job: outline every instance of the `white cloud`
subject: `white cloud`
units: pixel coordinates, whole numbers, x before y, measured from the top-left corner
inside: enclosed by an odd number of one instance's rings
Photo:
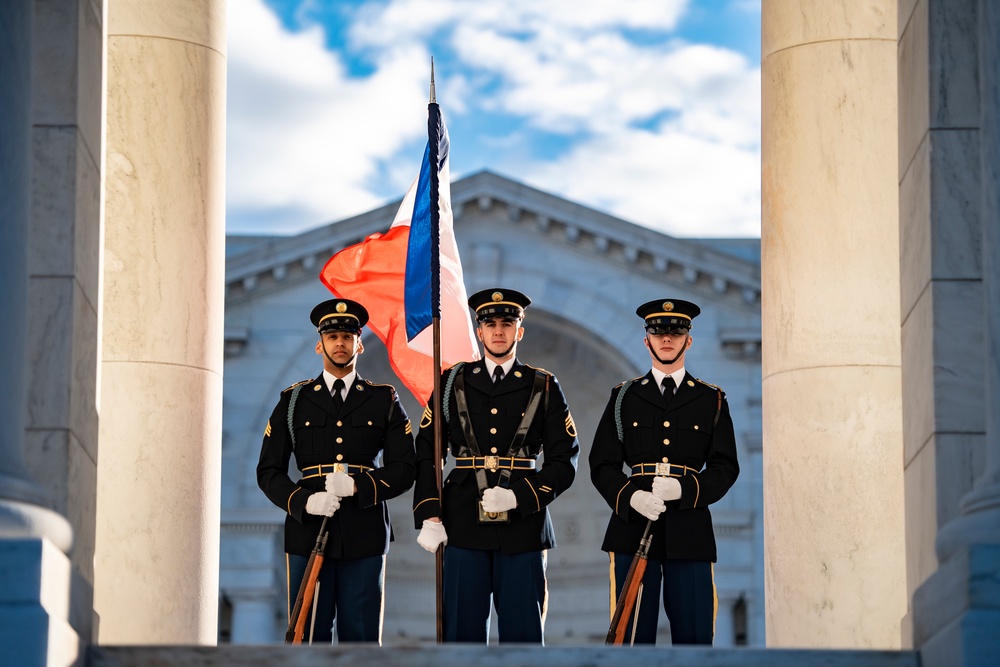
[[[645,131],[624,131],[580,144],[559,160],[530,169],[524,177],[536,187],[560,193],[570,199],[612,212],[616,215],[677,236],[755,236],[760,234],[759,209],[759,150],[741,150],[732,146],[696,137],[672,129],[655,134]]]
[[[475,166],[511,173],[532,185],[604,209],[622,217],[680,235],[750,235],[759,234],[760,70],[737,52],[717,45],[687,43],[674,34],[689,0],[633,0],[615,3],[566,0],[397,0],[364,3],[349,20],[350,43],[339,52],[328,50],[325,32],[304,18],[314,14],[300,7],[301,32],[286,31],[260,0],[240,0],[238,13],[230,2],[229,209],[297,211],[294,230],[367,210],[404,191],[415,173],[424,131],[428,61],[433,51],[438,57],[438,95],[451,119],[487,112],[505,129],[456,138],[467,152],[487,156]],[[371,74],[349,76],[347,59],[361,56]]]
[[[419,141],[425,131],[427,51],[417,43],[385,55],[371,77],[350,79],[339,56],[325,49],[322,29],[313,27],[297,33],[287,32],[259,0],[240,0],[238,10],[230,3],[228,79],[227,195],[231,211],[271,209],[297,212],[284,231],[290,232],[328,220],[363,212],[383,202],[371,186],[381,164],[395,155],[408,142]],[[415,174],[420,156],[415,155],[411,167]],[[410,184],[408,180],[399,184],[400,193]]]

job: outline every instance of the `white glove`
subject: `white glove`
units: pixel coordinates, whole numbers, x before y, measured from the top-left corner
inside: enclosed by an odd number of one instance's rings
[[[644,516],[654,522],[665,509],[665,505],[663,501],[655,496],[650,492],[640,490],[635,492],[630,499],[630,505],[640,514]]]
[[[440,545],[446,545],[448,540],[446,531],[442,522],[428,519],[423,521],[422,528],[417,538],[417,543],[428,552],[435,553]]]
[[[680,483],[676,478],[670,477],[655,477],[652,486],[652,494],[656,497],[663,501],[673,501],[681,498],[682,491]]]
[[[334,472],[326,476],[325,487],[327,492],[335,495],[341,498],[347,497],[355,494],[356,488],[354,480],[347,474],[343,472]]]
[[[322,492],[318,492],[311,495],[307,500],[305,509],[307,513],[315,515],[326,516],[332,516],[341,505],[338,497],[330,493]]]
[[[485,512],[492,513],[497,513],[511,510],[517,507],[517,500],[514,492],[509,489],[498,487],[494,487],[485,490],[482,499],[482,507]]]

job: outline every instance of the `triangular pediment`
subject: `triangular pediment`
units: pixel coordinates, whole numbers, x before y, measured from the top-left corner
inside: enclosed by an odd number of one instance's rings
[[[594,261],[616,265],[626,272],[639,272],[667,284],[676,284],[716,299],[731,299],[749,307],[760,308],[760,264],[723,250],[726,241],[678,238],[641,226],[542,191],[489,171],[482,171],[451,183],[451,195],[457,239],[466,262],[465,244],[484,233],[499,243],[508,237],[550,252],[556,265],[560,252],[592,254]],[[230,237],[226,268],[226,297],[230,304],[306,280],[315,280],[326,261],[338,251],[360,242],[370,234],[387,231],[400,202],[396,201],[363,214],[324,225],[292,237]]]

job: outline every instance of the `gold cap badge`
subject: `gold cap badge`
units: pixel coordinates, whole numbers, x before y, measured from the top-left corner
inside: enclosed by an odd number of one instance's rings
[[[674,309],[674,305],[672,302],[668,301],[664,302],[662,307],[665,312],[670,312]]]
[[[336,305],[336,310],[338,313],[342,313],[346,312],[347,308],[347,305],[343,302],[338,302]]]
[[[494,292],[491,296],[492,301],[497,302],[499,302],[503,300],[503,294],[500,292]]]

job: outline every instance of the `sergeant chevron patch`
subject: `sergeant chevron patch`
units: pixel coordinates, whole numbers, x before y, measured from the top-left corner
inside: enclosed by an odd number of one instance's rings
[[[566,429],[567,434],[572,437],[576,437],[577,435],[574,422],[571,414],[568,414],[565,421]]]
[[[271,426],[269,420],[268,422],[265,429],[264,436],[268,438],[271,434]]]
[[[420,422],[420,428],[425,428],[431,425],[433,419],[432,414],[433,414],[430,406],[426,406]]]

